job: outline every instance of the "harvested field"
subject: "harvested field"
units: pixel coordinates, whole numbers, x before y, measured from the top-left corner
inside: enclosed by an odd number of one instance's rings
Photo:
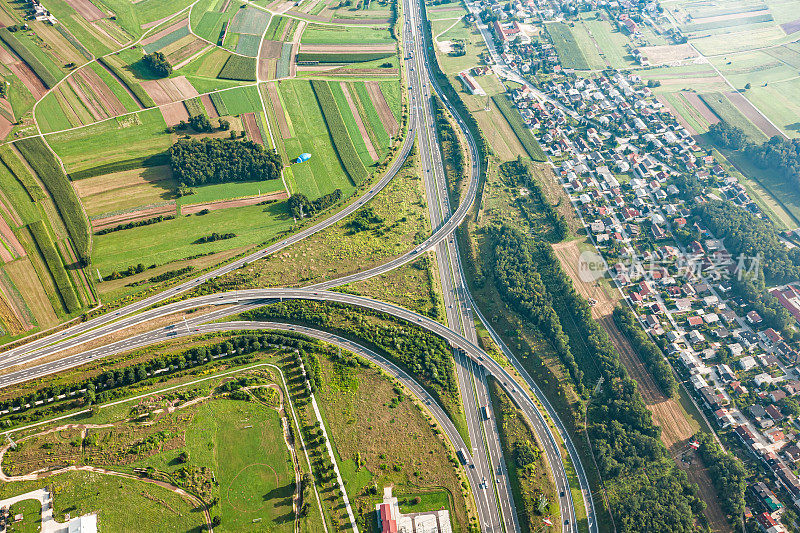
[[[689,91],[681,91],[680,96],[685,99],[709,124],[715,124],[719,122],[719,118],[702,100],[698,95],[699,94]]]
[[[251,112],[252,113],[246,113],[242,115],[243,123],[246,134],[249,139],[259,144],[264,145],[264,141],[262,137],[261,132],[258,126],[255,114]]]
[[[735,20],[743,18],[743,13],[739,12],[740,13],[728,13],[712,16],[693,18],[691,22],[692,25],[718,22],[728,20]],[[769,10],[765,8],[756,10],[748,11],[746,15],[748,17],[755,17],[769,14]]]
[[[36,101],[40,100],[47,92],[47,88],[42,81],[32,70],[28,65],[20,60],[19,60],[7,65],[7,66],[12,73],[17,76],[31,93]]]
[[[116,116],[127,112],[124,106],[111,90],[93,69],[89,68],[85,68],[78,71],[77,74],[91,89],[98,97],[108,116]]]
[[[113,227],[131,222],[153,218],[162,215],[175,215],[177,210],[177,205],[174,201],[168,203],[128,212],[100,218],[96,218],[91,220],[93,232],[106,228]]]
[[[695,87],[699,85],[712,85],[714,84],[725,85],[725,80],[721,77],[716,75],[714,76],[684,77],[669,78],[661,79],[662,86],[672,86]]]
[[[204,108],[209,118],[218,118],[219,115],[215,107],[212,102],[209,94],[203,94],[200,98]]]
[[[22,323],[21,318],[10,305],[9,296],[4,289],[0,286],[0,321],[4,327],[5,331],[2,333],[14,336],[19,335],[31,327],[24,327]]]
[[[7,254],[8,258],[3,260],[6,262],[18,257],[23,257],[27,255],[25,250],[17,238],[13,231],[8,225],[3,217],[0,217],[0,236],[2,236],[3,241],[10,249],[10,251],[4,247],[0,247],[0,252]]]
[[[800,31],[800,19],[796,19],[794,20],[780,25],[780,28],[788,35],[790,35],[799,31]]]
[[[5,139],[6,136],[12,131],[13,125],[5,116],[0,115],[0,140]]]
[[[331,54],[338,53],[346,54],[365,53],[395,52],[397,47],[393,44],[304,44],[300,46],[300,51],[304,53],[327,53]]]
[[[174,78],[141,81],[141,85],[148,95],[152,98],[156,105],[161,105],[183,100],[199,96],[199,94],[184,75]]]
[[[67,3],[84,18],[88,21],[92,22],[106,17],[107,15],[103,12],[89,0],[66,0]]]
[[[189,25],[189,19],[187,18],[183,20],[175,23],[162,30],[151,35],[142,40],[140,43],[143,47],[153,43],[166,36],[180,29]]]
[[[72,183],[79,197],[83,198],[112,191],[117,191],[141,185],[151,185],[158,182],[168,181],[172,179],[172,174],[168,165],[140,168],[113,173],[113,182],[109,182],[109,175],[104,175],[87,178],[74,181]]]
[[[724,93],[737,109],[769,138],[777,135],[781,137],[785,137],[783,133],[775,126],[748,101],[741,93],[734,91]]]
[[[266,201],[277,201],[286,199],[288,196],[287,191],[283,190],[272,193],[237,199],[225,200],[197,204],[185,205],[181,206],[181,215],[188,215],[196,213],[206,209],[211,211],[215,210],[254,205]]]
[[[359,131],[364,140],[367,152],[374,162],[378,161],[378,155],[372,143],[366,128],[350,93],[346,82],[341,82],[339,83]]]
[[[267,84],[267,89],[275,116],[279,127],[282,139],[288,139],[292,137],[290,129],[287,122],[286,115],[280,100],[275,82]]]
[[[81,86],[74,77],[67,78],[67,84],[77,96],[89,112],[94,120],[97,121],[108,118],[101,104]]]
[[[399,130],[399,125],[387,102],[381,90],[379,83],[374,81],[366,81],[365,84],[371,101],[378,113],[382,124],[386,132],[395,137]]]
[[[164,105],[159,108],[167,126],[174,126],[180,123],[181,121],[188,122],[190,117],[187,109],[183,102],[179,101]]]
[[[663,65],[696,58],[700,56],[690,44],[683,44],[681,45],[650,46],[639,48],[642,53],[649,61],[651,65]]]
[[[9,277],[16,287],[20,294],[25,294],[25,303],[33,315],[34,320],[44,329],[60,322],[54,311],[52,305],[42,284],[35,272],[28,257],[7,264],[4,268]],[[12,298],[11,303],[15,303]]]
[[[282,42],[269,40],[263,40],[261,46],[260,59],[266,59],[270,58],[273,59],[277,59],[281,57]]]
[[[210,45],[201,39],[195,38],[187,44],[166,55],[167,60],[173,65],[174,65],[176,69],[181,67],[183,62],[191,58],[196,54],[202,51]]]

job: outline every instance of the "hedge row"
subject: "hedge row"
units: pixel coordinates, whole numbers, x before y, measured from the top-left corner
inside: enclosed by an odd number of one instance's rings
[[[357,153],[335,101],[333,94],[327,81],[321,80],[311,80],[311,84],[318,100],[336,150],[342,163],[354,184],[359,186],[368,176],[367,170]]]
[[[614,322],[623,334],[629,340],[634,351],[642,361],[652,376],[655,382],[666,396],[673,397],[677,394],[678,384],[669,365],[666,360],[662,351],[645,332],[638,323],[634,314],[627,306],[620,304],[613,311]]]
[[[78,298],[71,280],[65,268],[63,260],[56,248],[47,228],[42,220],[38,220],[28,225],[28,227],[45,262],[53,277],[55,284],[67,310],[70,313],[80,310],[82,306]]]
[[[39,200],[45,198],[44,192],[31,174],[21,161],[9,146],[0,146],[0,159],[9,169],[23,186],[30,197],[34,202]]]
[[[256,81],[256,58],[236,55],[231,55],[227,60],[217,76],[220,79],[225,79],[243,81]]]
[[[112,173],[136,169],[144,167],[151,167],[165,165],[169,164],[169,156],[167,152],[163,152],[152,156],[141,157],[114,162],[101,165],[74,172],[68,174],[69,178],[74,181]]]
[[[340,63],[350,63],[363,62],[387,58],[393,56],[394,52],[367,52],[345,53],[309,52],[300,52],[297,57],[298,62]]]
[[[18,141],[16,145],[49,191],[66,227],[69,236],[73,243],[79,259],[85,266],[90,263],[91,237],[88,221],[83,209],[82,205],[61,166],[41,137],[32,137]]]
[[[160,215],[153,218],[136,221],[101,229],[94,233],[97,235],[103,235],[114,232],[139,227],[150,225],[164,221],[176,219],[174,215]]]
[[[115,74],[130,90],[143,106],[148,108],[156,106],[155,102],[147,93],[128,73],[106,57],[99,57],[98,60],[100,62]]]
[[[530,131],[523,123],[521,115],[516,110],[512,109],[506,96],[502,94],[492,96],[492,99],[508,122],[531,159],[542,162],[546,161],[547,159],[541,147]]]
[[[60,78],[50,72],[40,60],[34,56],[32,52],[11,32],[6,28],[0,29],[0,38],[29,65],[34,72],[49,89],[56,85]]]

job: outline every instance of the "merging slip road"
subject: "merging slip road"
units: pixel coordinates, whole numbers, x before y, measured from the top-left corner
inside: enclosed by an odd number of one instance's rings
[[[551,470],[557,493],[563,532],[577,531],[574,505],[558,440],[544,414],[506,370],[478,347],[473,318],[473,309],[549,412],[578,472],[578,480],[589,517],[589,531],[597,531],[590,491],[579,458],[555,412],[521,366],[476,309],[467,288],[454,233],[474,203],[480,179],[478,150],[469,129],[437,85],[429,62],[421,1],[403,0],[403,39],[409,99],[408,132],[398,155],[386,174],[359,198],[329,218],[247,256],[133,304],[0,353],[0,369],[22,368],[0,376],[0,388],[71,368],[112,355],[172,339],[214,331],[242,329],[290,329],[336,344],[374,361],[405,384],[432,412],[456,449],[467,449],[467,472],[482,531],[494,533],[520,531],[520,527],[491,409],[486,377],[493,376],[525,414],[538,437]],[[431,236],[408,253],[368,270],[301,289],[274,288],[225,292],[187,299],[155,307],[210,280],[265,257],[333,225],[369,202],[400,171],[416,139],[419,143],[419,151],[433,232]],[[465,443],[439,405],[404,372],[376,354],[351,341],[314,328],[267,322],[210,322],[220,320],[283,298],[337,302],[382,311],[413,323],[445,338],[453,347],[471,443]],[[426,250],[436,251],[449,327],[394,304],[325,290],[378,275],[416,259]],[[438,94],[467,141],[470,154],[469,182],[460,204],[451,213],[432,105],[432,95]],[[87,350],[85,344],[173,314],[205,306],[215,306],[209,313],[193,316],[160,328]],[[68,355],[59,352],[69,349],[75,353]]]

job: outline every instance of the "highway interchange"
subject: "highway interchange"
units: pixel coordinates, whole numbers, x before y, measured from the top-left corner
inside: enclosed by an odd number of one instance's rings
[[[480,411],[482,406],[491,412],[486,375],[496,378],[528,418],[546,454],[558,495],[563,531],[577,531],[574,504],[557,438],[563,439],[578,474],[590,531],[597,531],[590,490],[578,456],[557,416],[528,375],[475,308],[468,291],[453,233],[474,203],[480,177],[477,149],[468,128],[437,87],[428,62],[420,1],[404,0],[404,39],[409,99],[408,131],[398,156],[382,178],[360,197],[329,218],[254,253],[148,298],[4,352],[0,364],[2,370],[25,364],[25,368],[0,376],[0,388],[71,368],[103,357],[179,337],[213,331],[237,329],[293,329],[344,347],[373,361],[404,383],[431,411],[456,449],[467,448],[467,472],[483,532],[519,531],[519,523],[499,444],[499,438],[493,415],[487,421]],[[276,252],[338,222],[367,203],[397,174],[417,139],[433,233],[426,241],[403,255],[374,268],[302,289],[256,289],[207,295],[153,307],[208,281]],[[323,300],[365,307],[408,320],[445,338],[453,347],[471,445],[466,444],[436,403],[403,371],[358,344],[323,331],[283,324],[243,322],[209,323],[279,299]],[[436,251],[449,327],[401,307],[386,302],[324,290],[384,273],[418,258],[421,252],[432,249]],[[470,181],[460,204],[451,214],[430,92],[438,92],[467,141],[470,154]],[[477,346],[473,317],[473,308],[547,410],[556,427],[557,439],[537,405],[511,375]],[[210,313],[72,355],[58,356],[60,352],[86,343],[174,313],[209,305],[221,306]],[[45,357],[47,362],[35,363]]]

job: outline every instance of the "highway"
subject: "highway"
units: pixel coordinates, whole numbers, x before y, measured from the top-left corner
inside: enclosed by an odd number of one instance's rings
[[[299,299],[337,302],[380,311],[416,324],[443,337],[454,347],[463,351],[473,363],[495,378],[522,410],[534,430],[542,439],[543,450],[552,470],[556,489],[559,493],[562,513],[572,505],[571,494],[557,443],[544,418],[528,395],[516,385],[512,376],[474,343],[436,321],[397,305],[355,295],[326,291],[313,291],[306,289],[275,288],[271,289],[253,289],[202,296],[167,305],[169,312],[211,305],[222,305],[227,306],[208,314],[191,318],[186,321],[134,336],[87,351],[0,376],[0,388],[68,369],[112,355],[151,345],[155,343],[186,335],[199,334],[203,323],[222,318],[275,301],[287,299]],[[573,520],[569,524],[563,525],[564,531],[576,531]],[[22,358],[21,362],[28,362],[39,357],[32,354]],[[134,316],[120,321],[134,320]]]
[[[474,203],[480,178],[476,146],[465,124],[443,95],[442,99],[467,140],[471,157],[470,180],[462,201],[451,214],[430,99],[433,90],[441,94],[428,65],[419,2],[404,0],[404,16],[408,17],[403,40],[407,62],[410,95],[408,133],[398,156],[384,176],[362,196],[337,213],[319,223],[245,257],[128,306],[4,352],[0,358],[0,368],[7,369],[19,364],[33,365],[40,358],[54,359],[60,352],[169,314],[206,305],[234,304],[227,308],[96,348],[0,376],[0,388],[86,363],[93,360],[176,337],[200,333],[221,324],[204,324],[280,298],[315,299],[348,303],[383,311],[413,322],[448,339],[456,349],[456,365],[467,417],[471,446],[466,446],[470,456],[468,473],[483,532],[519,531],[519,524],[500,449],[494,415],[484,420],[480,407],[485,406],[492,413],[486,383],[487,374],[495,377],[524,411],[542,444],[556,484],[564,531],[576,531],[574,507],[558,445],[542,414],[530,398],[514,384],[513,378],[477,346],[472,315],[473,305],[465,282],[453,233]],[[203,296],[152,308],[207,281],[274,253],[334,224],[366,204],[392,179],[404,162],[416,138],[418,139],[433,232],[428,239],[407,253],[375,268],[303,289],[258,289]],[[421,252],[435,248],[443,287],[449,328],[403,308],[382,302],[323,290],[384,273],[418,258]],[[577,455],[569,442],[568,449],[577,468],[587,505],[591,510],[591,495]],[[448,434],[454,446],[462,440],[456,432],[457,440]],[[558,428],[567,442],[568,437],[562,426]],[[590,528],[594,525],[590,511]]]
[[[454,358],[472,452],[473,469],[478,473],[481,483],[473,490],[483,530],[489,532],[514,532],[520,529],[516,510],[491,403],[485,372],[458,350],[453,350]],[[413,91],[413,108],[418,114],[417,123],[425,126],[418,129],[420,161],[432,229],[438,229],[450,216],[448,189],[442,156],[438,142],[433,97],[435,91],[444,103],[443,95],[428,67],[425,32],[421,31],[424,15],[420,3],[405,0],[406,26],[412,34],[408,40],[415,43],[414,55],[411,61],[409,77]],[[477,345],[477,339],[471,314],[460,294],[464,294],[466,287],[460,268],[453,267],[461,262],[452,233],[449,238],[441,241],[434,248],[439,271],[447,322],[450,328]],[[480,168],[477,150],[470,150],[470,157],[470,184],[479,184]],[[474,200],[470,196],[462,205],[471,206]],[[474,147],[473,138],[466,129],[466,135]]]

